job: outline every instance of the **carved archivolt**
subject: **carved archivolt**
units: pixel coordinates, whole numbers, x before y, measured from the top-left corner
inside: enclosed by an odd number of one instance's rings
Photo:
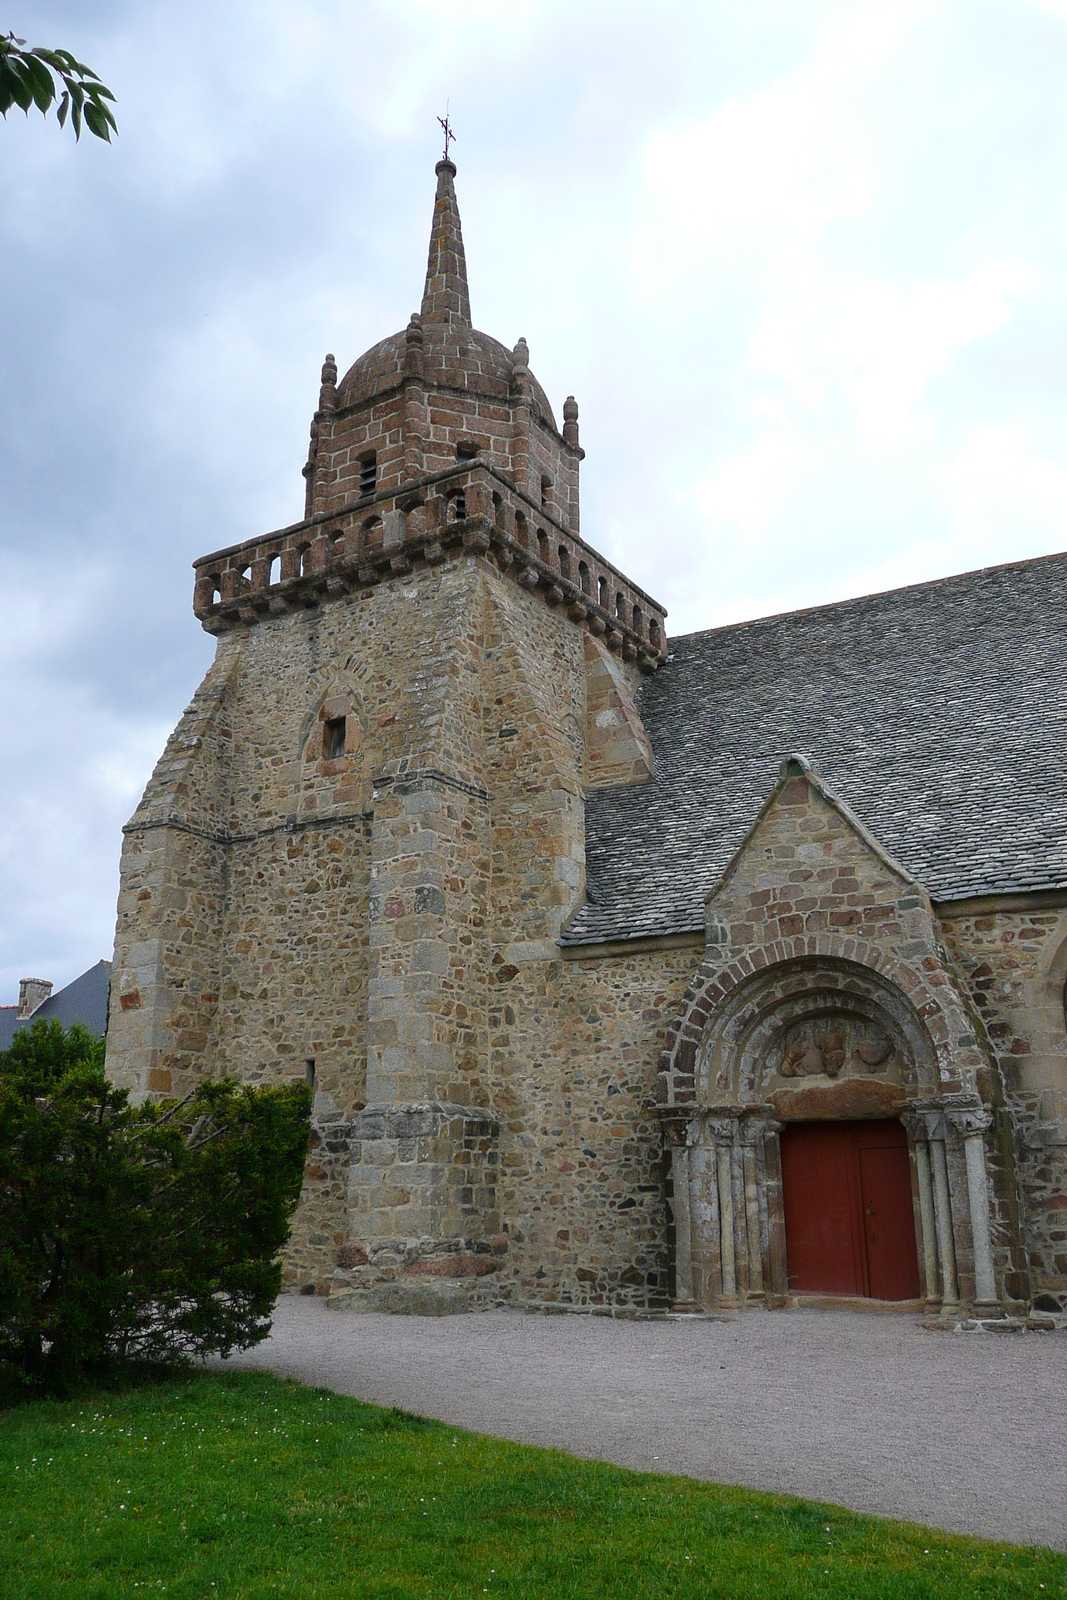
[[[767,967],[736,987],[708,1020],[696,1056],[697,1103],[759,1103],[802,1078],[813,1087],[855,1077],[899,1084],[911,1092],[935,1092],[937,1077],[934,1049],[920,1016],[900,990],[869,968],[833,958],[815,958]]]

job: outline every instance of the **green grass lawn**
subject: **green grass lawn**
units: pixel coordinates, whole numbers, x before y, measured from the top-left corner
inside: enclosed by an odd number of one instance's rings
[[[195,1375],[67,1403],[37,1403],[0,1415],[0,1594],[7,1600],[159,1594],[181,1597],[321,1596],[460,1597],[490,1595],[678,1600],[682,1597],[886,1596],[997,1597],[1067,1595],[1067,1558],[1051,1552],[981,1543],[794,1500],[621,1469],[493,1440],[255,1373]]]

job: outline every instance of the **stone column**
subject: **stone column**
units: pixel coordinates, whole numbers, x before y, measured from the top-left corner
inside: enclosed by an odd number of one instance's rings
[[[956,1311],[960,1305],[952,1217],[945,1148],[945,1117],[940,1109],[923,1111],[932,1172],[933,1203],[941,1274],[942,1315]]]
[[[915,1154],[919,1196],[926,1301],[928,1309],[934,1310],[941,1301],[933,1184],[928,1135],[925,1121],[921,1115],[911,1114],[902,1118],[912,1136]]]
[[[780,1140],[783,1123],[767,1118],[763,1149],[764,1180],[768,1230],[766,1258],[764,1270],[765,1294],[783,1300],[789,1295]]]
[[[736,1299],[736,1269],[734,1239],[734,1212],[732,1190],[732,1150],[729,1145],[716,1144],[717,1183],[719,1200],[722,1294],[724,1299]]]
[[[708,1122],[708,1130],[714,1139],[720,1232],[721,1299],[726,1304],[736,1304],[738,1279],[735,1243],[735,1213],[733,1189],[733,1152],[736,1136],[736,1121],[734,1116],[720,1116]]]
[[[949,1120],[964,1142],[967,1177],[968,1201],[974,1252],[975,1282],[975,1311],[980,1315],[993,1315],[999,1310],[996,1287],[989,1216],[990,1194],[984,1147],[984,1134],[991,1124],[992,1116],[983,1106],[950,1109],[947,1114]]]
[[[766,1280],[774,1274],[764,1273],[764,1217],[768,1224],[768,1267],[770,1263],[770,1237],[774,1231],[772,1196],[768,1191],[766,1147],[769,1139],[777,1140],[780,1124],[761,1110],[744,1117],[740,1125],[741,1148],[744,1180],[746,1233],[748,1248],[748,1289],[753,1298],[764,1299],[768,1288],[774,1289]],[[761,1208],[761,1190],[763,1194],[763,1204]]]
[[[692,1263],[692,1225],[689,1190],[689,1153],[687,1141],[687,1121],[667,1123],[667,1133],[670,1145],[673,1198],[673,1212],[675,1239],[675,1303],[677,1307],[689,1307],[693,1302]]]

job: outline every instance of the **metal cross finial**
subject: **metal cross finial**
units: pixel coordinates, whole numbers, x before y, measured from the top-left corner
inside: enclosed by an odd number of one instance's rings
[[[444,159],[449,160],[449,145],[450,141],[455,142],[456,136],[450,127],[448,108],[446,103],[446,115],[443,119],[439,117],[437,119],[444,132]]]

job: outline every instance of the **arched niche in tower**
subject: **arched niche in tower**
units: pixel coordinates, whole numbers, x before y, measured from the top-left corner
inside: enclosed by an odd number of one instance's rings
[[[320,687],[303,722],[299,738],[302,802],[303,808],[321,810],[332,805],[357,803],[361,805],[367,800],[366,781],[365,719],[361,699],[351,685],[336,677],[324,688]]]

